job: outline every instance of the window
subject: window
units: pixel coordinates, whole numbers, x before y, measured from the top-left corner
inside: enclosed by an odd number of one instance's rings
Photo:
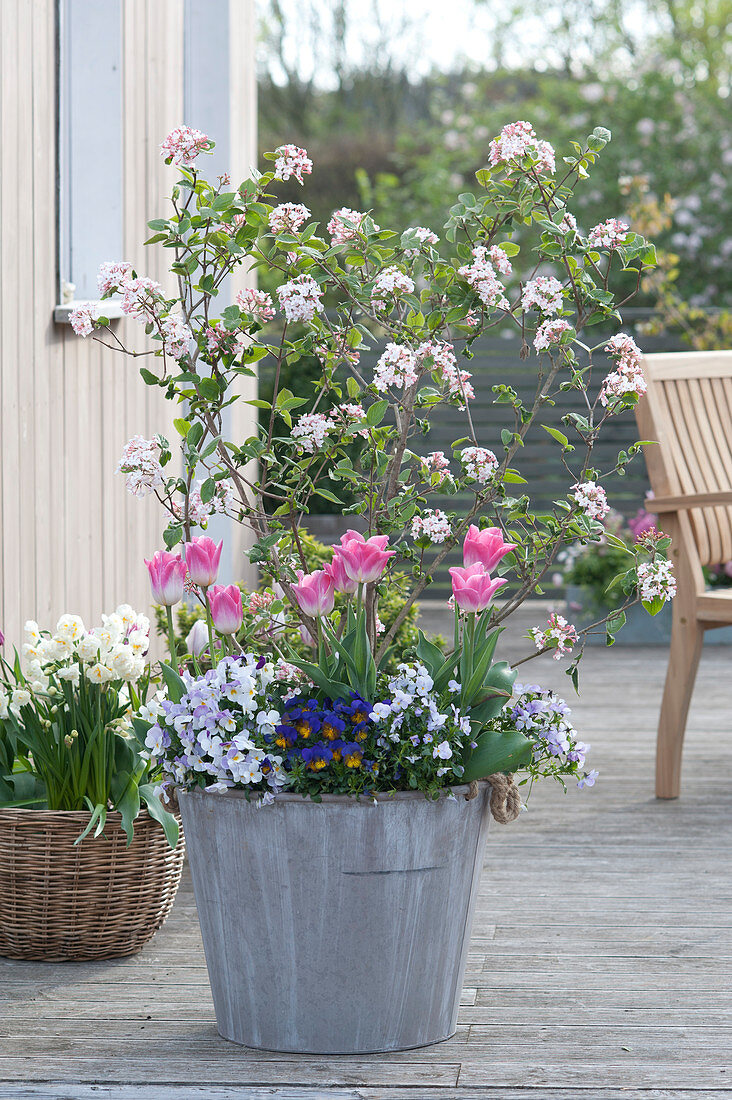
[[[98,299],[96,276],[100,262],[109,259],[122,259],[123,197],[122,144],[122,5],[119,0],[58,0],[59,111],[58,156],[59,200],[58,204],[59,304],[55,312],[56,320],[67,321],[71,301]],[[105,306],[106,315],[117,315],[115,307]]]

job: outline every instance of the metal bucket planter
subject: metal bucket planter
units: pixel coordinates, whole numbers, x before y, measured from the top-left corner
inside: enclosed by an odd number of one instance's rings
[[[477,796],[466,802],[467,787],[454,788],[454,797],[431,802],[418,792],[401,792],[372,802],[326,795],[319,804],[295,795],[280,794],[273,806],[258,808],[241,793],[178,792],[219,1033],[226,1038],[251,1047],[294,1053],[351,1054],[407,1049],[448,1039],[455,1032],[464,970],[489,818],[490,784],[479,783]]]

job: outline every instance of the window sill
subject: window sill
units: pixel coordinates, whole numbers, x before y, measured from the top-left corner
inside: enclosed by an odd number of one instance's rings
[[[125,316],[120,303],[109,299],[93,303],[98,307],[98,315],[106,317],[110,320],[114,320],[119,319]],[[56,305],[53,311],[53,319],[56,324],[70,324],[70,316],[73,310],[82,303],[73,301],[69,303]]]

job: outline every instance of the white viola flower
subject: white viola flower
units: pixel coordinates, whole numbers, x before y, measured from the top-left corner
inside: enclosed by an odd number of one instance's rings
[[[140,716],[146,721],[153,723],[163,714],[163,709],[161,703],[162,697],[162,693],[158,692],[154,697],[149,700],[140,707]]]

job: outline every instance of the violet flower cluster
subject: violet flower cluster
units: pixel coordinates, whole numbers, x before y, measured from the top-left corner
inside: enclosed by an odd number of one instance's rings
[[[564,777],[576,777],[579,789],[593,786],[599,774],[597,770],[585,771],[584,766],[591,746],[579,740],[576,731],[569,720],[572,711],[565,701],[552,691],[533,684],[515,684],[515,696],[506,706],[499,722],[508,723],[534,742],[533,758],[527,769],[531,781],[543,777],[553,777],[564,784]]]

